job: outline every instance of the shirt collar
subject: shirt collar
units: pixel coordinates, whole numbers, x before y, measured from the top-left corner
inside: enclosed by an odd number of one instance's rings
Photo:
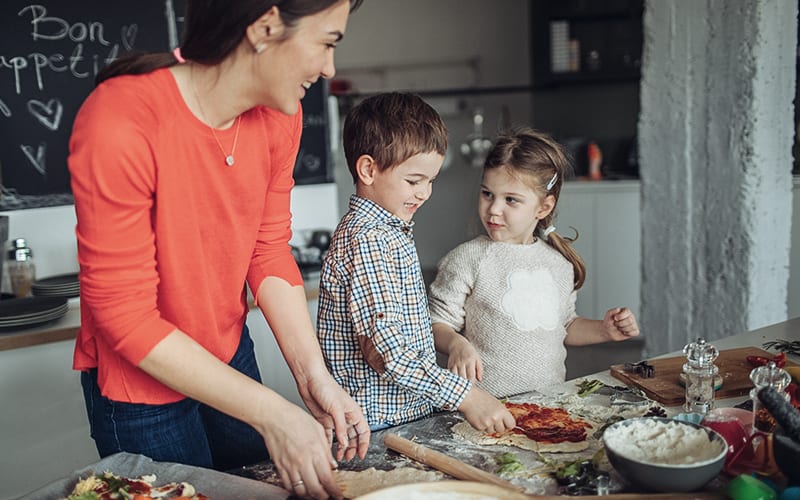
[[[388,211],[373,201],[367,198],[361,197],[355,194],[352,194],[349,201],[349,208],[354,211],[364,216],[369,217],[378,221],[397,228],[402,231],[408,233],[412,232],[414,225],[414,221],[407,222]]]

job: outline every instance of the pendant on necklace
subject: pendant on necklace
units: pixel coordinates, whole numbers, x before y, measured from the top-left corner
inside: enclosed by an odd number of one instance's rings
[[[233,166],[234,164],[234,157],[231,155],[227,155],[225,159],[225,163],[229,166]]]

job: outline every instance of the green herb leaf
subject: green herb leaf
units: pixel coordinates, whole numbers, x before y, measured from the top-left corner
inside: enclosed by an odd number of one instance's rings
[[[602,381],[595,379],[590,380],[584,379],[579,383],[577,385],[579,389],[577,394],[581,397],[585,397],[597,391],[605,386],[605,385]]]
[[[522,464],[514,453],[507,452],[499,455],[495,457],[495,461],[499,467],[496,472],[501,474],[515,472],[524,468]]]

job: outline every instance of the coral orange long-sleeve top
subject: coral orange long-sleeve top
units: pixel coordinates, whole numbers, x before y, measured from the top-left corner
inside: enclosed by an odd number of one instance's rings
[[[176,328],[188,334],[218,358],[227,363],[236,351],[247,312],[245,281],[255,291],[266,276],[277,276],[294,285],[303,283],[288,244],[291,234],[290,193],[293,183],[292,173],[302,129],[302,113],[291,116],[259,106],[241,115],[234,166],[227,166],[221,149],[210,128],[194,116],[183,101],[171,71],[165,68],[145,75],[115,77],[99,85],[86,100],[75,119],[68,161],[78,222],[76,227],[81,288],[81,326],[75,347],[74,368],[80,371],[97,367],[100,389],[105,396],[118,401],[161,404],[184,398],[136,367],[154,346]],[[215,131],[220,143],[230,154],[237,127]]]

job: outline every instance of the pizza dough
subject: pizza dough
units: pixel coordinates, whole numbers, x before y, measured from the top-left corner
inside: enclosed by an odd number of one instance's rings
[[[436,471],[427,471],[411,467],[403,467],[387,471],[376,469],[372,467],[361,471],[348,471],[338,470],[334,471],[335,479],[341,488],[345,498],[355,498],[380,489],[405,484],[438,481],[444,479],[444,474]]]
[[[567,441],[559,443],[555,443],[537,442],[524,435],[511,432],[503,433],[496,436],[474,429],[467,421],[463,421],[456,424],[452,427],[452,431],[455,435],[475,444],[484,445],[508,445],[532,451],[547,453],[565,453],[581,451],[587,449],[589,445],[588,440],[577,442],[571,442]]]

